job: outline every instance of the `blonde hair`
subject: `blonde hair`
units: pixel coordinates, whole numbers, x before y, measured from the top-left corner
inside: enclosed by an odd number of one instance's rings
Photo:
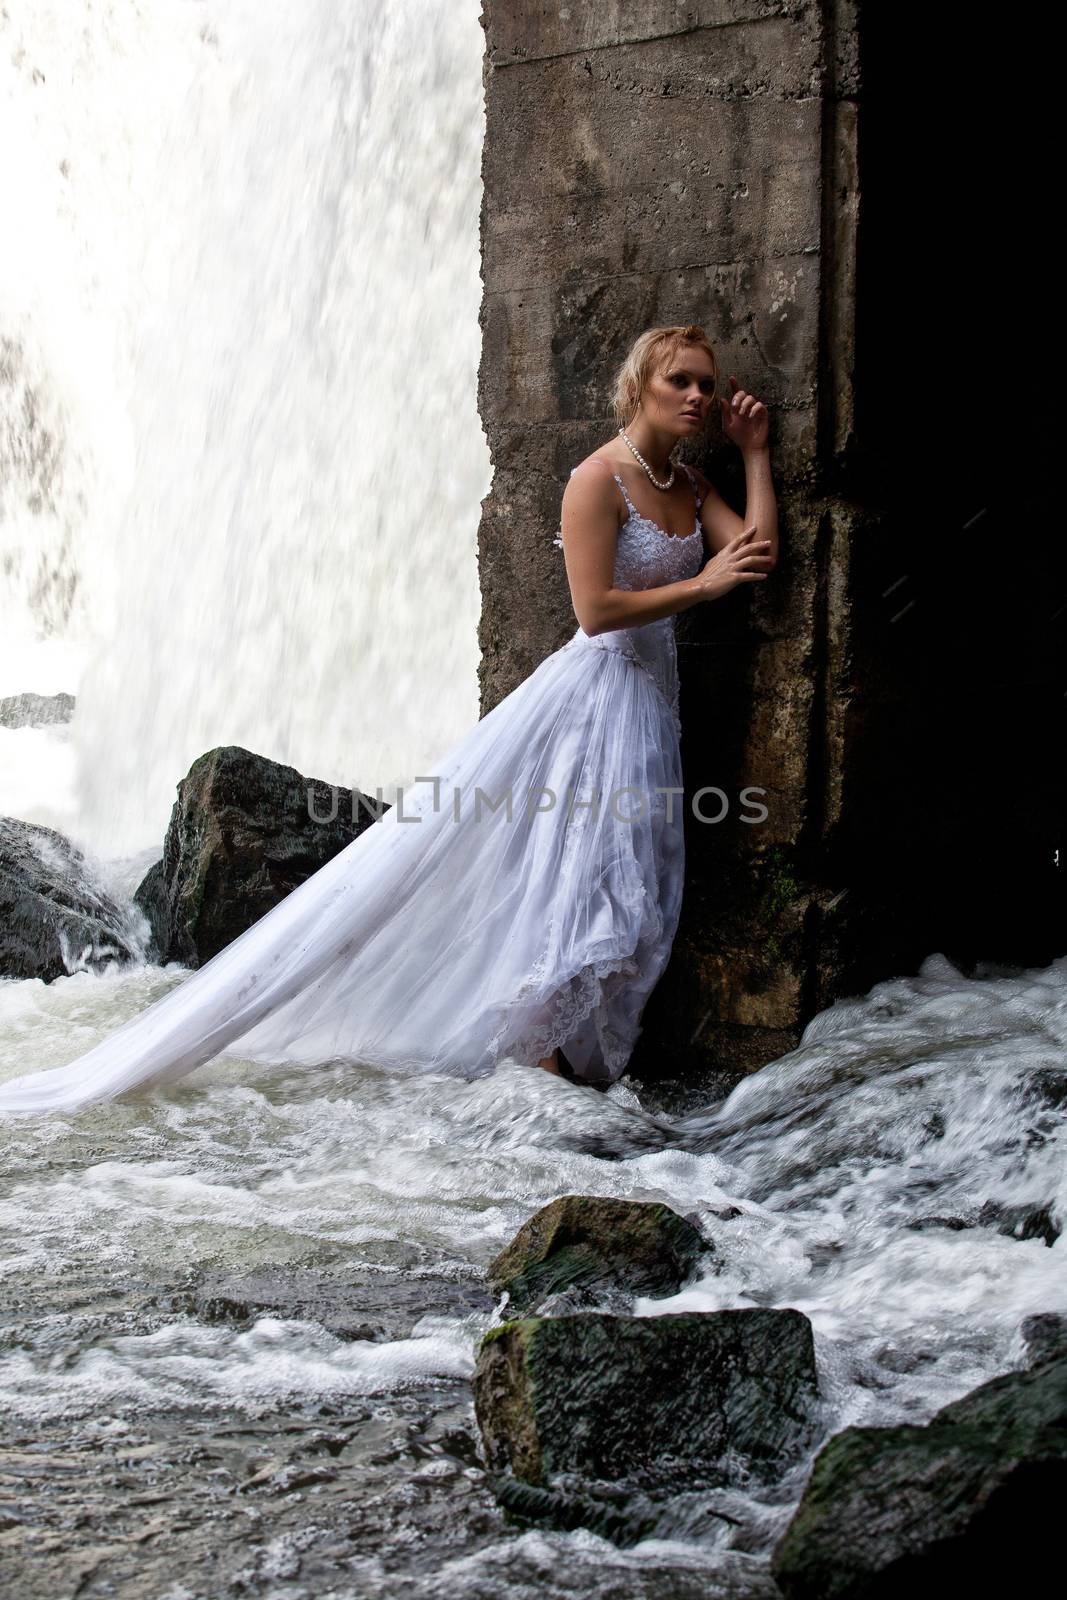
[[[627,427],[639,405],[641,395],[649,379],[660,366],[670,361],[683,345],[693,345],[702,348],[711,360],[714,386],[713,397],[718,387],[718,365],[715,352],[704,330],[699,324],[654,327],[646,330],[637,337],[616,373],[612,409],[617,425]]]

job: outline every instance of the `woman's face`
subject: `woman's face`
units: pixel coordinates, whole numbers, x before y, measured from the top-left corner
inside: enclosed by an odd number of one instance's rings
[[[642,394],[641,409],[646,420],[652,426],[682,437],[699,432],[704,426],[715,396],[715,380],[711,358],[701,346],[681,345],[671,359],[662,365],[648,381]]]

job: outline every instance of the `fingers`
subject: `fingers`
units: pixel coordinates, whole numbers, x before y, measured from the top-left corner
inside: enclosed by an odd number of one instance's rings
[[[735,415],[752,419],[757,417],[767,409],[756,397],[742,390],[738,390],[731,399],[731,407]]]
[[[730,375],[729,380],[732,391],[729,399],[724,398],[720,400],[725,418],[732,417],[753,420],[762,418],[766,413],[766,406],[752,394],[742,389],[735,375]]]
[[[757,525],[753,524],[734,540],[730,555],[730,563],[736,572],[747,575],[755,575],[748,571],[751,564],[773,561],[770,549],[771,541],[767,539],[751,542],[751,537],[757,530]]]

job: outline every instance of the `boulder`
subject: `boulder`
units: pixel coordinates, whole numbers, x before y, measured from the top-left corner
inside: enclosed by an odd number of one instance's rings
[[[376,799],[302,775],[295,769],[234,746],[216,748],[199,757],[180,784],[166,834],[162,859],[149,870],[134,896],[152,928],[153,958],[197,968],[252,925],[378,819]]]
[[[1067,1357],[1060,1356],[1031,1368],[1001,1375],[937,1412],[927,1424],[886,1428],[849,1427],[829,1440],[816,1459],[798,1509],[773,1553],[772,1570],[786,1600],[889,1600],[909,1592],[988,1595],[1037,1592],[1036,1573],[1060,1559],[1059,1518],[1067,1491]]]
[[[1020,1331],[1030,1364],[1035,1365],[1054,1358],[1067,1357],[1067,1313],[1034,1313],[1023,1320]]]
[[[11,818],[0,818],[0,975],[18,979],[38,978],[46,982],[76,970],[101,970],[114,962],[125,963],[140,958],[143,930],[133,927],[130,915],[93,882],[86,856],[65,836],[52,828]]]
[[[532,1311],[553,1298],[554,1308],[565,1301],[571,1310],[615,1294],[665,1296],[676,1292],[713,1248],[693,1225],[664,1204],[570,1194],[550,1202],[526,1222],[506,1248],[488,1266],[489,1283],[495,1294],[508,1293],[510,1305],[517,1311]]]
[[[593,1313],[512,1321],[490,1332],[481,1344],[474,1379],[475,1409],[490,1470],[550,1489],[557,1474],[578,1474],[592,1480],[617,1481],[660,1490],[778,1478],[812,1441],[817,1388],[811,1325],[799,1311],[756,1308],[635,1318]]]
[[[150,930],[149,954],[152,959],[163,961],[167,959],[166,953],[170,947],[170,913],[167,881],[162,858],[150,867],[135,890],[134,901],[146,919]]]

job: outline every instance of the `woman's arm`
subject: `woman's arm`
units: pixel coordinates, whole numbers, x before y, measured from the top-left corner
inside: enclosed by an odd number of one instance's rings
[[[721,551],[749,523],[758,528],[761,541],[769,541],[770,571],[778,562],[778,513],[770,466],[768,414],[763,403],[739,387],[736,377],[730,376],[731,398],[720,400],[724,432],[741,450],[746,473],[746,511],[743,519],[732,510],[705,476],[698,472],[703,489],[700,517],[705,534],[705,544],[711,553]]]
[[[766,577],[767,550],[755,541],[755,527],[744,527],[695,577],[635,592],[614,588],[614,565],[619,528],[611,466],[593,457],[575,470],[564,491],[561,513],[561,531],[568,579],[577,623],[587,635],[642,625],[685,610],[702,601],[717,598],[743,581],[759,581]]]

